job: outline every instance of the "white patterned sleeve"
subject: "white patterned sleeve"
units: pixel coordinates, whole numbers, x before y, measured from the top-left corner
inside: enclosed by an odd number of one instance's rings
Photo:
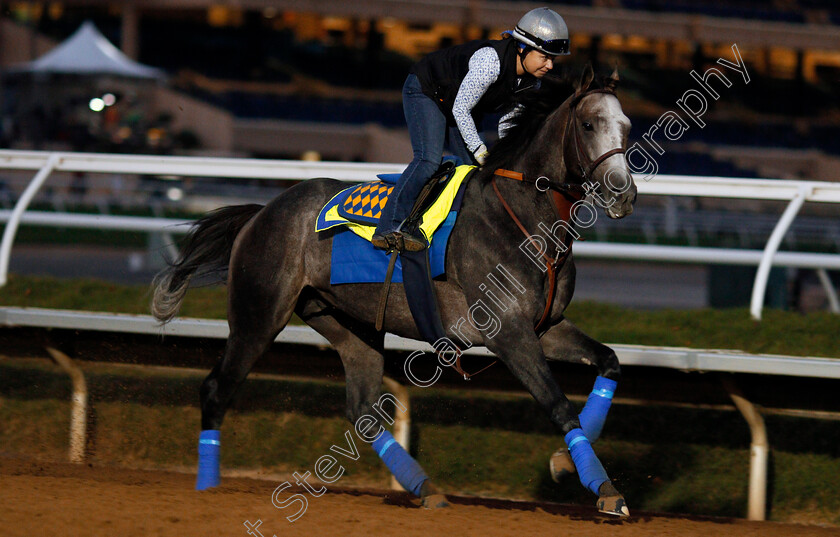
[[[517,104],[514,108],[507,113],[501,117],[498,126],[498,135],[500,139],[504,137],[507,131],[511,126],[510,122],[518,115],[519,115],[524,108],[521,104]]]
[[[468,149],[473,152],[483,144],[471,114],[472,109],[476,106],[491,84],[497,80],[501,69],[501,64],[497,52],[491,47],[484,47],[475,52],[469,60],[469,69],[459,88],[453,107],[453,116]]]

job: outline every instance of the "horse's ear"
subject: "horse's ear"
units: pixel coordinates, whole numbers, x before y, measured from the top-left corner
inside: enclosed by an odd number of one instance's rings
[[[587,63],[583,71],[579,82],[576,88],[576,95],[584,92],[588,89],[592,82],[594,78],[594,71],[591,63]]]
[[[616,66],[611,74],[605,81],[605,88],[614,91],[616,88],[619,81],[618,67]]]

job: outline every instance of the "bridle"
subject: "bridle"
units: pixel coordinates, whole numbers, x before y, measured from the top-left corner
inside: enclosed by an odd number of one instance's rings
[[[581,199],[587,194],[587,190],[583,186],[589,179],[598,167],[609,158],[617,154],[626,154],[626,148],[622,147],[615,148],[605,152],[593,160],[589,158],[585,150],[577,122],[576,110],[579,103],[582,99],[592,94],[601,93],[615,95],[614,90],[597,88],[583,92],[573,97],[569,104],[569,114],[560,146],[565,147],[565,142],[571,137],[574,142],[573,146],[578,168],[579,183],[557,182],[545,176],[540,176],[535,179],[527,178],[522,173],[503,169],[496,169],[495,175],[530,183],[534,183],[535,188],[541,192],[551,192],[555,193],[553,205],[558,213],[558,216],[562,217],[560,206],[562,202],[556,194],[574,198],[575,201]]]
[[[583,149],[583,145],[576,119],[576,106],[585,97],[593,94],[600,93],[615,95],[614,90],[598,88],[584,92],[574,97],[570,103],[570,110],[569,117],[564,134],[564,142],[570,130],[573,132],[575,152],[580,172],[581,181],[585,182],[604,161],[616,154],[624,154],[627,150],[622,147],[612,149],[602,154],[594,160],[590,160]]]
[[[535,178],[527,178],[524,173],[499,168],[495,170],[491,182],[495,193],[507,213],[526,238],[536,247],[535,241],[500,192],[495,181],[497,176],[532,184],[541,192],[545,192],[551,198],[550,203],[557,217],[567,223],[571,222],[574,203],[583,199],[588,194],[583,185],[601,164],[613,155],[626,153],[626,149],[621,147],[610,150],[593,160],[589,159],[584,149],[576,118],[576,107],[583,98],[592,94],[599,93],[615,94],[613,90],[600,88],[583,92],[573,97],[569,105],[570,110],[561,145],[565,149],[566,140],[573,139],[579,173],[580,183],[559,182],[545,176]],[[549,287],[544,310],[541,317],[534,327],[535,332],[539,334],[550,316],[556,289],[556,271],[564,262],[571,251],[573,238],[567,232],[562,243],[567,247],[555,259],[543,252],[541,255],[545,264]],[[458,352],[452,367],[466,380],[494,365],[495,361],[473,374],[466,373],[460,366],[461,353]]]

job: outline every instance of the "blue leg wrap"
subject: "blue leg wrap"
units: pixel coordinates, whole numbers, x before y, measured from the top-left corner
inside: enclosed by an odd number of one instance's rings
[[[594,452],[588,439],[584,434],[583,429],[577,428],[569,432],[565,437],[565,441],[567,445],[583,486],[594,492],[597,496],[600,485],[609,480],[604,468]]]
[[[220,465],[219,461],[220,453],[220,430],[203,430],[200,435],[198,450],[199,455],[198,464],[198,469],[196,485],[196,490],[203,490],[220,485]]]
[[[396,441],[390,432],[384,431],[377,440],[372,443],[372,447],[404,489],[419,497],[422,485],[428,478],[420,466]]]
[[[615,381],[599,376],[596,379],[593,390],[589,396],[585,405],[579,416],[582,430],[589,441],[593,443],[599,438],[608,413],[617,384]]]

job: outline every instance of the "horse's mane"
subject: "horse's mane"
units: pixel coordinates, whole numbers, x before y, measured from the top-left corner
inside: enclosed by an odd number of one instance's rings
[[[495,169],[499,167],[503,167],[514,159],[529,146],[549,115],[562,105],[574,92],[573,83],[568,79],[550,75],[541,79],[540,89],[527,92],[516,101],[523,108],[517,115],[507,122],[506,135],[490,148],[487,160],[483,168],[488,169]],[[587,89],[604,86],[605,82],[596,76]]]

